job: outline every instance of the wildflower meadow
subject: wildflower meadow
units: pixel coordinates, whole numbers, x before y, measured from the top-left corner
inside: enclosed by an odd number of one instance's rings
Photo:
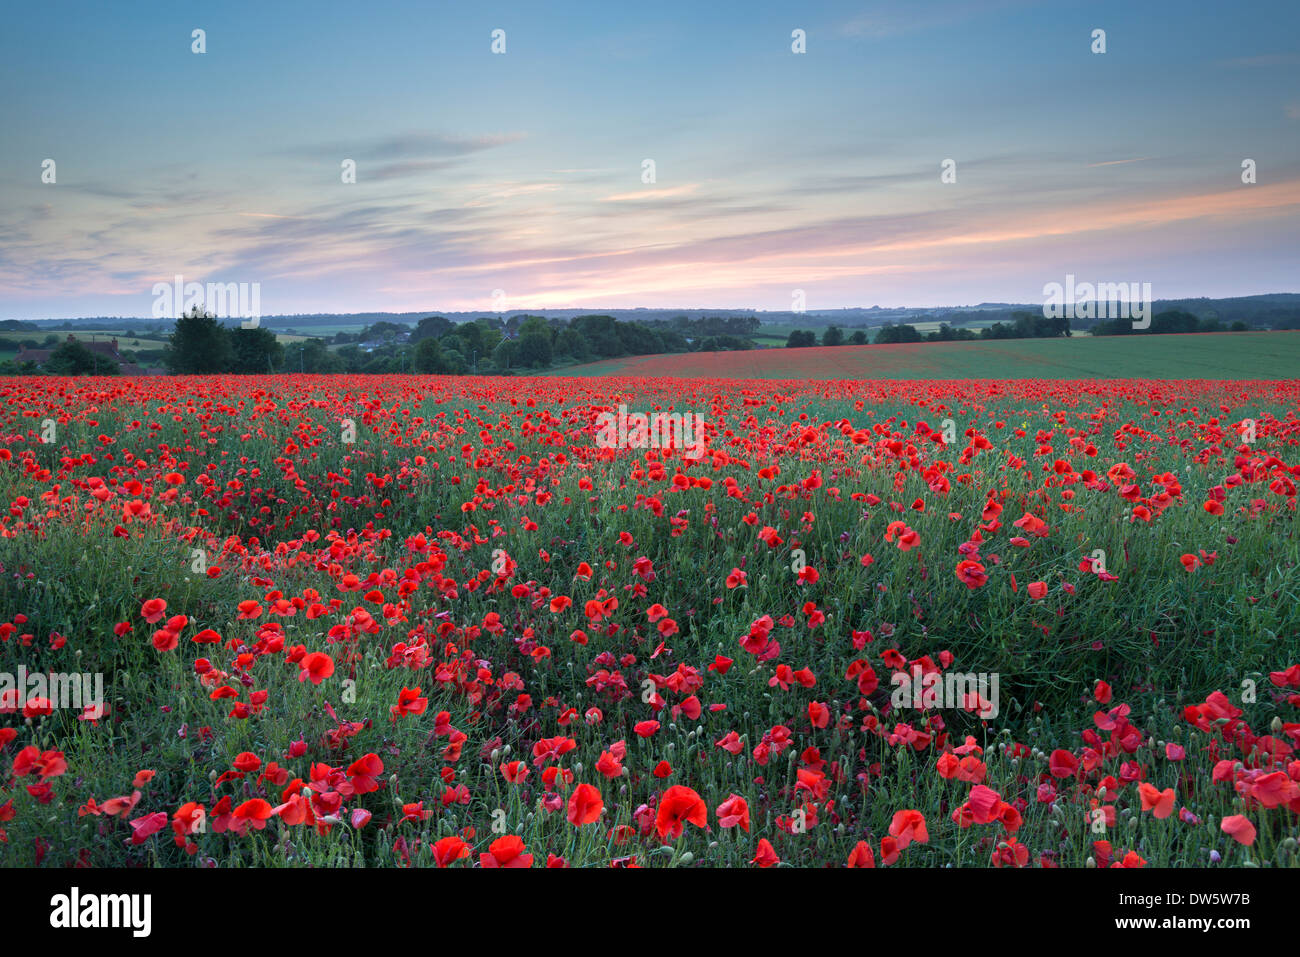
[[[43,377],[0,381],[0,698],[0,860],[27,867],[830,868],[1287,868],[1300,864],[1300,553],[1296,509],[1300,385],[1293,381],[1021,380],[826,381],[303,376],[108,379]],[[657,427],[689,412],[700,435]]]

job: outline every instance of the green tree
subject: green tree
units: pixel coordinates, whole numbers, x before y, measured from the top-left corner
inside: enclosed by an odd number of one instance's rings
[[[624,346],[619,337],[616,326],[616,321],[613,317],[605,315],[585,315],[574,318],[569,326],[583,338],[589,354],[601,358],[617,357],[624,353]]]
[[[266,328],[259,327],[254,329],[238,328],[230,331],[233,354],[231,371],[244,374],[266,374],[280,369],[284,360],[284,349],[272,331]]]
[[[433,338],[424,338],[416,345],[414,363],[416,372],[423,374],[447,374],[449,370],[440,341]]]
[[[60,344],[52,353],[45,367],[50,373],[60,375],[120,375],[120,368],[114,360],[94,353],[79,341],[71,340]]]
[[[453,322],[441,316],[430,316],[420,320],[411,336],[411,341],[415,343],[427,338],[440,338],[453,329]]]
[[[838,326],[829,325],[822,336],[822,346],[838,346],[843,344],[844,340],[843,332]]]
[[[334,353],[330,352],[323,340],[314,338],[306,340],[299,344],[301,351],[298,357],[298,365],[301,370],[307,373],[330,374],[344,371],[344,364],[342,359]],[[290,353],[287,364],[291,369],[294,364],[294,356]]]
[[[507,371],[519,364],[518,356],[519,344],[517,340],[503,340],[496,348],[493,353],[493,360],[498,370]]]
[[[875,339],[875,344],[908,343],[914,343],[924,341],[921,333],[913,326],[909,324],[888,324],[881,327]]]
[[[164,358],[164,363],[172,372],[182,374],[216,374],[228,371],[233,361],[234,355],[229,332],[214,315],[196,305],[176,322]]]
[[[469,368],[468,359],[461,352],[455,349],[443,349],[443,360],[447,368],[448,373],[454,375],[465,375]]]
[[[472,322],[465,322],[456,326],[456,334],[465,343],[465,348],[461,350],[464,355],[468,356],[475,353],[483,355],[483,328],[476,323]]]
[[[1154,316],[1151,322],[1150,333],[1155,334],[1184,333],[1192,333],[1200,331],[1200,322],[1194,314],[1181,310],[1168,310]]]
[[[580,361],[589,357],[589,353],[586,343],[582,336],[577,330],[570,326],[562,330],[556,338],[554,349],[555,353],[559,355],[569,356]]]
[[[410,332],[409,325],[383,321],[379,321],[364,329],[362,333],[362,341],[377,340],[388,342],[395,340],[398,336]]]
[[[463,355],[468,354],[470,348],[464,339],[462,339],[458,332],[452,332],[440,338],[439,342],[444,354],[449,351],[454,351]]]
[[[522,334],[519,339],[518,360],[522,365],[532,368],[542,368],[550,365],[552,358],[552,345],[549,331],[543,331],[533,328]]]
[[[480,356],[486,357],[492,354],[503,339],[502,333],[497,329],[491,328],[485,325],[486,320],[480,319],[475,322],[483,328]]]

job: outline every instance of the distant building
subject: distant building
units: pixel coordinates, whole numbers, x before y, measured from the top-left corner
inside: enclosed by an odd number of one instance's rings
[[[142,367],[137,364],[125,361],[121,355],[116,336],[107,342],[96,340],[79,340],[74,334],[69,334],[66,341],[70,343],[77,342],[93,353],[111,360],[117,364],[122,375],[131,375],[135,376],[157,374],[153,371]],[[44,367],[53,353],[54,349],[30,349],[22,347],[13,360],[16,365],[26,362],[30,362],[39,367]]]
[[[368,353],[377,349],[410,343],[410,333],[389,333],[378,339],[374,339],[358,342],[357,345],[360,350]]]

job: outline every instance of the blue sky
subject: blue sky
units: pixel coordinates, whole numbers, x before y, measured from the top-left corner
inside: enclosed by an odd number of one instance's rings
[[[1300,3],[986,1],[855,3],[426,3],[225,3],[214,9],[166,3],[21,5],[7,11],[0,58],[0,318],[150,314],[155,281],[260,282],[262,313],[678,306],[788,309],[800,288],[809,308],[1040,301],[1045,282],[1151,282],[1156,298],[1300,290]],[[1244,158],[1256,160],[1258,183],[1240,182]],[[356,160],[357,183],[341,183],[342,160]],[[791,52],[793,29],[806,30],[807,53]],[[940,182],[941,162],[955,159],[957,182]],[[492,30],[506,30],[506,53],[491,53]],[[207,53],[191,53],[193,29],[205,30]],[[44,159],[55,159],[57,183],[41,183]],[[1095,28],[1106,30],[1106,53],[1090,51]],[[656,182],[642,183],[642,160],[654,159]]]

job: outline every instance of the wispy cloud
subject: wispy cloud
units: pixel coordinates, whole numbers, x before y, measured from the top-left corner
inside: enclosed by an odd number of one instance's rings
[[[657,188],[653,187],[637,191],[615,194],[602,197],[602,202],[651,202],[694,194],[701,185],[697,183],[689,183],[678,186]]]
[[[527,134],[521,132],[499,133],[466,136],[431,132],[407,132],[400,135],[349,141],[337,140],[327,144],[299,146],[281,152],[286,155],[309,159],[331,158],[340,155],[388,162],[409,159],[426,159],[440,157],[459,157],[515,143],[525,139]]]
[[[1089,168],[1093,168],[1111,166],[1131,164],[1132,163],[1145,162],[1154,159],[1154,157],[1138,157],[1136,158],[1120,159],[1087,164]]]

